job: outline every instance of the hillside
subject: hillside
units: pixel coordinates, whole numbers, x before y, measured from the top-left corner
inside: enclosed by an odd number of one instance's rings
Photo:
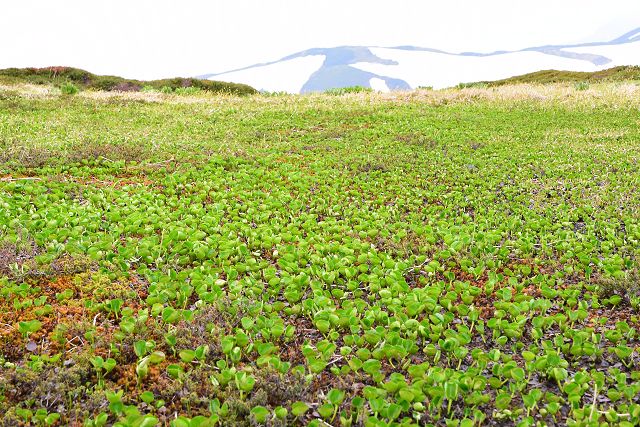
[[[120,91],[133,92],[140,91],[146,88],[172,90],[191,87],[214,93],[229,93],[243,95],[255,93],[257,91],[248,85],[192,78],[175,78],[158,80],[144,81],[113,76],[104,76],[96,75],[87,71],[70,67],[47,67],[45,68],[9,68],[0,70],[0,83],[11,84],[25,83],[41,85],[53,85],[58,86],[65,83],[72,83],[83,89],[88,89],[104,91]]]
[[[640,426],[640,158],[640,85],[601,83],[581,91],[570,85],[530,85],[383,93],[338,91],[334,94],[229,96],[199,92],[198,96],[86,91],[72,97],[30,86],[0,89],[0,426],[233,427]]]
[[[640,81],[640,66],[621,66],[599,71],[589,72],[582,72],[551,70],[545,70],[512,77],[500,80],[479,82],[466,84],[466,86],[480,85],[495,86],[499,86],[517,84],[525,84],[573,83],[586,82],[590,83],[607,82],[623,82]]]

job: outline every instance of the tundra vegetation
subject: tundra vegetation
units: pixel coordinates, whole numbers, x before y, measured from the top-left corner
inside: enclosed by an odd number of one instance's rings
[[[30,84],[47,86],[52,85],[59,87],[63,94],[73,95],[81,89],[88,90],[113,91],[118,92],[134,92],[154,90],[158,90],[168,93],[174,92],[178,93],[204,91],[215,93],[228,93],[238,95],[253,94],[257,92],[254,88],[243,84],[232,83],[191,78],[174,78],[146,81],[127,79],[121,77],[97,75],[81,69],[60,66],[58,67],[32,68],[16,68],[0,69],[0,84]]]
[[[470,87],[477,86],[490,86],[494,87],[506,85],[525,84],[573,83],[577,85],[586,85],[593,83],[631,81],[636,83],[640,81],[640,66],[618,66],[612,68],[591,72],[560,71],[558,70],[544,70],[511,77],[502,80],[471,83],[465,85]]]
[[[639,275],[640,235],[640,88],[632,83],[592,83],[583,89],[570,85],[428,90],[384,95],[360,91],[300,96],[256,94],[244,97],[203,93],[110,93],[81,91],[73,96],[40,86],[24,85],[0,88],[0,425],[171,426],[309,425],[314,426],[510,425],[631,426],[640,424]]]

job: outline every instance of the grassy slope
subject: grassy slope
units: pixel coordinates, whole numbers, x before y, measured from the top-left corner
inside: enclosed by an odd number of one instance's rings
[[[486,85],[494,87],[498,86],[518,84],[525,84],[573,83],[586,82],[592,83],[601,82],[613,82],[636,81],[640,80],[640,67],[636,66],[619,66],[609,69],[592,72],[583,72],[552,70],[544,70],[495,81],[486,81],[468,84],[471,85]]]
[[[366,417],[444,424],[444,418],[499,424],[532,421],[563,424],[590,420],[637,423],[640,418],[638,355],[638,264],[640,229],[638,90],[603,85],[584,91],[562,88],[432,91],[398,95],[235,97],[53,96],[0,92],[0,237],[0,367],[0,420],[9,426],[39,410],[60,414],[63,425],[105,414],[110,424],[119,419],[128,426],[145,415],[166,423],[177,415],[219,417],[224,425],[246,425],[282,405],[290,413],[273,425],[301,424],[324,415],[331,425],[362,425]],[[297,418],[292,412],[296,400],[306,402],[312,409]],[[116,361],[111,371],[95,366],[97,356]],[[158,350],[167,358],[154,365],[144,356]],[[125,408],[106,392],[121,390]],[[197,359],[191,351],[207,345],[208,353]],[[155,402],[143,404],[143,391],[151,392]],[[36,319],[41,326],[22,323]]]
[[[70,67],[49,67],[45,68],[12,68],[0,70],[0,82],[13,84],[26,83],[42,85],[52,84],[57,85],[69,82],[76,84],[81,88],[108,91],[139,91],[146,87],[150,87],[157,90],[168,88],[172,89],[190,87],[195,87],[207,91],[219,93],[228,93],[241,95],[257,93],[255,89],[247,85],[190,78],[175,78],[147,81],[143,81],[113,76],[99,76],[84,70]]]

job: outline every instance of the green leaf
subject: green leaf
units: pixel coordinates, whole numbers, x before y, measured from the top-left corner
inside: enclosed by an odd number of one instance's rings
[[[178,365],[174,364],[169,364],[166,369],[169,376],[174,379],[178,379],[182,377],[184,375],[184,371],[182,367]]]
[[[373,375],[379,373],[381,369],[381,363],[379,360],[373,359],[369,359],[363,363],[362,369],[367,373],[370,375]]]
[[[265,424],[270,413],[269,412],[265,407],[261,406],[257,406],[251,409],[251,413],[255,420],[258,424]]]
[[[388,406],[387,411],[387,417],[392,420],[393,420],[397,419],[400,415],[402,411],[402,407],[400,405],[393,403]]]
[[[170,307],[166,307],[162,312],[162,318],[165,323],[170,323],[168,324],[176,323],[181,317],[181,312]]]
[[[501,392],[503,393],[498,393],[495,399],[495,404],[497,408],[501,410],[506,409],[508,408],[511,402],[511,396],[507,393]]]
[[[287,419],[286,418],[288,414],[288,410],[285,408],[281,406],[279,406],[274,409],[274,413],[277,418],[281,420]]]
[[[145,341],[141,340],[134,342],[134,351],[138,358],[142,358],[145,355],[147,351],[147,345]]]
[[[327,399],[331,404],[335,405],[339,405],[344,399],[345,395],[344,391],[337,389],[331,389],[327,394]]]
[[[194,360],[196,355],[194,350],[183,350],[179,352],[179,356],[182,361],[186,363],[190,363]]]
[[[153,393],[149,391],[146,391],[140,394],[140,396],[141,400],[146,403],[148,404],[152,403],[155,399],[155,397]]]
[[[523,381],[525,378],[525,371],[521,368],[515,368],[510,371],[511,377],[517,381]]]
[[[164,353],[160,351],[155,351],[149,355],[149,362],[152,364],[158,364],[162,362],[166,357]]]
[[[309,406],[305,403],[300,401],[295,401],[291,406],[291,412],[295,417],[299,417],[303,415],[309,410]]]
[[[42,322],[38,321],[40,320],[34,319],[36,320],[24,321],[19,322],[19,331],[23,334],[25,335],[39,331],[42,327]]]
[[[332,418],[334,411],[334,407],[333,405],[329,403],[325,403],[317,408],[317,410],[321,417],[327,420],[331,418]]]

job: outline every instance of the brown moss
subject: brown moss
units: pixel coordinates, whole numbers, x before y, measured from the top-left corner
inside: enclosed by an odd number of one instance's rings
[[[149,157],[150,153],[144,146],[137,144],[121,144],[101,143],[88,141],[73,144],[66,152],[68,161],[73,162],[79,162],[93,160],[105,159],[115,161],[119,161],[123,160],[129,162],[134,161],[138,162]]]

